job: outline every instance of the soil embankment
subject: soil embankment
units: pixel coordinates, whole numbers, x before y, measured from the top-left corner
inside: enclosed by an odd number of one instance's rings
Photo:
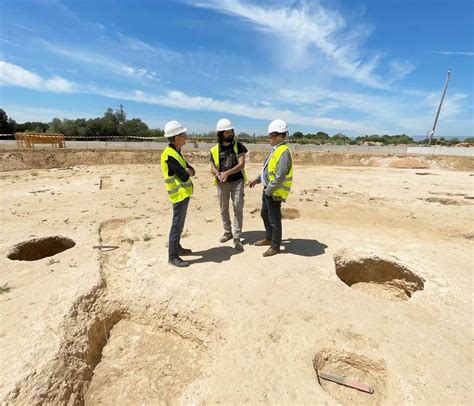
[[[159,164],[161,150],[94,149],[38,149],[24,150],[0,149],[0,172],[16,170],[33,169],[45,169],[67,167],[79,165],[119,165],[142,164]],[[447,156],[426,157],[422,156],[383,156],[360,154],[347,154],[320,152],[294,152],[293,157],[296,164],[320,166],[354,166],[417,169],[439,169],[462,170],[474,170],[474,161],[473,157]],[[185,151],[186,156],[191,163],[208,163],[208,151]],[[251,151],[248,156],[248,160],[253,163],[263,162],[267,151]]]

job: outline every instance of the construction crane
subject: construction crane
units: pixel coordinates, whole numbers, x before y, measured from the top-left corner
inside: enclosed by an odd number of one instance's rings
[[[428,144],[429,145],[431,145],[431,143],[436,127],[441,109],[447,89],[451,75],[451,69],[448,69],[447,77],[443,92],[435,118],[432,130],[428,132],[427,137],[428,139],[429,137]]]

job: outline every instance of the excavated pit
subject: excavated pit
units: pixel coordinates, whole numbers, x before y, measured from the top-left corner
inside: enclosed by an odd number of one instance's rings
[[[122,320],[113,327],[108,343],[104,348],[101,362],[96,367],[88,390],[85,396],[85,405],[99,404],[106,405],[131,404],[174,404],[187,386],[195,380],[201,373],[201,362],[205,352],[199,346],[172,333],[163,331],[129,320]]]
[[[373,359],[350,352],[331,349],[324,349],[316,354],[313,360],[313,364],[319,383],[324,390],[336,400],[344,405],[381,405],[386,395],[387,377],[385,362],[379,359]],[[319,372],[324,372],[345,377],[370,386],[375,391],[372,394],[363,392],[353,388],[341,385],[337,383],[319,378]]]
[[[124,404],[175,404],[188,386],[203,372],[203,366],[208,356],[210,338],[214,332],[214,326],[195,312],[190,313],[185,303],[182,310],[177,304],[172,311],[168,309],[168,300],[164,299],[162,303],[151,307],[148,302],[142,303],[135,298],[131,301],[126,292],[115,291],[109,296],[111,273],[123,272],[125,268],[115,266],[121,263],[129,263],[130,251],[124,248],[120,253],[100,253],[100,282],[89,292],[77,300],[65,317],[61,329],[64,335],[57,353],[42,369],[36,370],[19,383],[6,397],[8,405],[46,404],[79,406],[93,404],[111,405]],[[99,228],[99,241],[111,244],[113,238],[120,239],[130,219],[112,219],[101,224]]]
[[[51,236],[53,237],[38,238],[22,242],[16,245],[12,248],[7,256],[9,260],[30,261],[34,261],[48,257],[50,257],[74,247],[77,244],[72,240],[62,236]]]
[[[366,292],[367,293],[393,301],[401,301],[410,299],[416,291],[424,289],[424,280],[417,275],[406,266],[390,260],[380,258],[376,256],[368,257],[347,257],[339,254],[334,256],[336,269],[336,273],[340,280],[349,286]]]

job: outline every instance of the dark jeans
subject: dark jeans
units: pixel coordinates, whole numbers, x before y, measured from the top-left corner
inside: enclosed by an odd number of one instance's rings
[[[189,197],[179,202],[173,204],[173,215],[172,224],[169,236],[169,243],[168,250],[170,259],[175,258],[179,256],[180,240],[182,232],[184,227],[187,211],[188,206],[190,199]]]
[[[282,201],[275,201],[271,196],[267,196],[264,191],[262,201],[261,217],[262,217],[265,227],[265,231],[266,233],[265,238],[271,240],[273,247],[280,248],[282,238],[281,205]]]

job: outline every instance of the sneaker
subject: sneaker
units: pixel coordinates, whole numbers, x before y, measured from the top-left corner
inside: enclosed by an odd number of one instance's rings
[[[178,257],[174,258],[169,258],[168,263],[171,265],[178,267],[187,267],[190,265],[189,262],[185,261]]]
[[[232,239],[233,237],[232,233],[224,233],[224,235],[220,238],[220,242],[223,243],[224,243]]]
[[[258,241],[253,244],[256,246],[270,246],[272,241],[269,239],[265,238],[263,239]]]
[[[244,248],[240,240],[241,239],[234,239],[234,247],[236,250],[241,252],[244,251]]]
[[[186,255],[190,255],[192,254],[192,250],[191,249],[187,249],[182,247],[179,247],[179,255],[186,256]]]

